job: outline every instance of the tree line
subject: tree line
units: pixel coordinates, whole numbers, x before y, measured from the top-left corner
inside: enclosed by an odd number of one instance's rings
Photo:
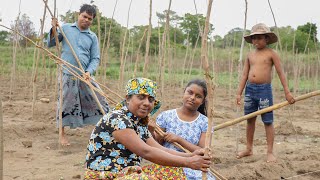
[[[169,26],[169,43],[176,48],[184,49],[189,45],[196,49],[199,46],[202,38],[201,34],[205,21],[205,17],[201,14],[193,14],[187,13],[182,16],[178,16],[175,12],[170,10],[169,13],[170,21]],[[282,50],[289,51],[293,51],[296,53],[304,53],[307,49],[311,52],[316,51],[316,47],[319,42],[317,38],[317,26],[313,23],[307,22],[306,24],[298,26],[296,30],[290,26],[282,27],[278,27],[279,35],[281,39],[281,44]],[[110,46],[109,50],[118,55],[120,51],[123,33],[127,29],[115,20],[104,16],[99,12],[98,16],[100,21],[100,30],[101,36],[100,43],[101,45],[107,41],[104,40],[111,27]],[[238,27],[232,29],[223,37],[218,35],[212,36],[211,35],[214,30],[214,25],[210,24],[210,30],[208,34],[208,42],[212,42],[216,48],[240,47],[243,33],[243,29]],[[159,54],[159,39],[164,31],[167,10],[155,13],[158,19],[157,25],[153,25],[150,40],[150,54]],[[20,18],[14,21],[11,25],[11,29],[17,29],[20,33],[29,38],[35,40],[39,40],[38,36],[33,23],[27,15],[23,14]],[[139,46],[140,40],[148,26],[149,25],[139,25],[128,29],[131,46],[131,52]],[[10,42],[13,42],[14,38],[18,38],[21,47],[26,47],[31,45],[25,39],[18,37],[7,31],[0,31],[0,45],[3,46],[10,45]],[[60,15],[60,21],[67,23],[72,23],[76,21],[78,16],[77,12],[68,11],[64,15]],[[95,18],[93,23],[90,29],[98,34],[98,18]],[[145,43],[142,43],[140,49],[144,54],[145,48]],[[271,27],[271,30],[275,32],[275,27]],[[250,34],[250,31],[246,29],[246,34]]]

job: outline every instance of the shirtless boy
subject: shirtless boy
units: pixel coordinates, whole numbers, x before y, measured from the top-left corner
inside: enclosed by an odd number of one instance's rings
[[[272,80],[272,67],[274,66],[279,77],[285,93],[286,100],[292,105],[295,101],[295,100],[289,90],[285,76],[281,66],[279,55],[272,49],[266,46],[270,44],[277,42],[277,37],[265,24],[259,23],[252,27],[251,34],[244,37],[247,42],[253,44],[256,49],[248,53],[247,57],[244,63],[243,74],[237,91],[236,102],[239,106],[241,103],[241,95],[245,86],[244,107],[244,111],[245,115],[273,105],[273,99],[271,82]],[[273,111],[260,115],[265,126],[267,141],[267,162],[275,162],[276,158],[273,153],[274,136],[273,117]],[[247,120],[247,126],[246,130],[247,140],[247,146],[245,150],[237,154],[237,158],[241,158],[247,156],[253,155],[253,140],[255,128],[256,117]]]

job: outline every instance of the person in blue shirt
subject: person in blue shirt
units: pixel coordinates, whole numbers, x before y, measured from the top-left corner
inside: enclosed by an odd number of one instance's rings
[[[191,152],[193,152],[197,150],[205,147],[205,135],[208,129],[207,107],[206,104],[207,90],[206,81],[199,79],[194,79],[189,82],[186,87],[182,99],[182,106],[177,108],[161,112],[156,118],[156,122],[165,133],[166,134],[162,137],[153,131],[155,124],[149,123],[151,132],[155,139],[166,148],[173,149],[180,152],[184,152],[183,150],[173,145],[174,142],[178,143],[184,148]],[[184,172],[188,180],[202,180],[202,173],[201,171],[188,168],[183,168]],[[211,180],[215,179],[211,173],[208,173],[208,179]]]
[[[100,56],[99,43],[96,34],[89,29],[96,15],[96,11],[94,7],[87,4],[83,4],[80,9],[78,21],[72,24],[68,23],[62,25],[62,30],[67,38],[63,38],[62,32],[58,32],[57,38],[62,44],[61,58],[72,65],[79,68],[83,68],[84,73],[83,74],[75,68],[71,67],[75,72],[84,77],[85,80],[89,80],[94,74],[98,67],[100,60]],[[82,127],[89,124],[96,124],[103,115],[94,97],[90,88],[83,82],[71,74],[69,69],[64,66],[62,74],[63,104],[61,108],[59,101],[60,97],[58,97],[57,112],[57,125],[59,121],[59,111],[62,110],[62,131],[60,135],[60,143],[65,146],[70,144],[65,134],[65,126],[72,128]],[[52,26],[48,36],[48,47],[52,47],[56,45],[56,42],[54,34],[52,30],[58,26],[58,21],[54,17],[51,22]],[[105,113],[109,112],[109,106],[105,98],[97,94],[97,96]],[[72,52],[71,48],[67,43],[68,39],[80,62],[81,66],[80,67]],[[91,82],[93,86],[100,88],[97,83]],[[60,76],[57,81],[60,83]]]

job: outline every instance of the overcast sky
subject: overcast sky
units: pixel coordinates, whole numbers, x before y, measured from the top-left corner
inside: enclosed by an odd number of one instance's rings
[[[308,22],[316,23],[318,28],[318,38],[320,33],[320,0],[270,0],[278,27],[290,26],[296,29],[297,26],[306,24]],[[243,28],[244,22],[245,0],[214,0],[210,20],[214,27],[213,35],[225,35],[232,29],[238,27]],[[248,0],[247,25],[247,29],[251,29],[254,24],[262,22],[270,26],[274,26],[273,16],[269,7],[268,0]],[[136,25],[144,25],[148,24],[149,12],[149,0],[132,0],[129,21],[129,27]],[[40,24],[40,18],[42,18],[44,6],[43,0],[21,0],[21,7],[20,5],[21,14],[27,14],[35,25],[35,30],[39,32]],[[1,24],[9,27],[17,16],[19,11],[19,4],[20,0],[1,0],[0,12]],[[172,0],[171,10],[175,11],[180,17],[187,13],[196,14],[194,0]],[[66,10],[78,11],[82,3],[90,3],[91,0],[57,0],[58,14],[65,14]],[[130,0],[118,0],[114,19],[125,27],[127,23],[127,16]],[[97,5],[104,16],[111,18],[113,9],[117,0],[95,0],[93,4]],[[157,18],[155,12],[162,12],[168,8],[169,0],[153,0],[153,7],[152,24],[156,26]],[[207,0],[195,0],[198,13],[206,14]],[[48,31],[50,27],[50,16],[47,12],[45,23],[45,30]],[[53,11],[53,0],[49,0],[49,5]]]

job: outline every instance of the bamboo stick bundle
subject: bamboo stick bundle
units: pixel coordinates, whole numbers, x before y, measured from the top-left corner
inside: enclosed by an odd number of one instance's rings
[[[81,69],[65,61],[54,54],[48,50],[34,42],[30,39],[24,36],[18,32],[16,30],[16,32],[21,36],[26,39],[33,44],[38,48],[39,48],[46,52],[49,57],[54,60],[55,60],[57,64],[58,64],[67,70],[73,75],[78,78],[85,83],[95,91],[99,93],[104,97],[108,99],[110,102],[115,104],[118,101],[115,101],[109,96],[105,94],[102,90],[98,89],[92,85],[93,84],[87,82],[81,75],[76,72],[76,70],[82,72],[80,73],[84,73],[85,72]],[[0,26],[12,31],[15,31],[15,30],[9,28],[5,26],[0,24]],[[120,95],[112,91],[109,91],[115,94],[119,97],[121,97]],[[91,81],[97,82],[94,79],[90,78],[90,82]]]
[[[225,128],[229,126],[234,125],[243,121],[254,117],[271,111],[282,108],[283,107],[289,105],[289,103],[288,101],[284,101],[284,102],[279,103],[264,109],[260,110],[257,111],[241,117],[234,119],[218,125],[214,127],[214,130],[217,131],[217,130]],[[296,102],[307,99],[307,98],[311,98],[311,97],[320,95],[320,90],[317,90],[297,97],[295,98],[295,102]]]

